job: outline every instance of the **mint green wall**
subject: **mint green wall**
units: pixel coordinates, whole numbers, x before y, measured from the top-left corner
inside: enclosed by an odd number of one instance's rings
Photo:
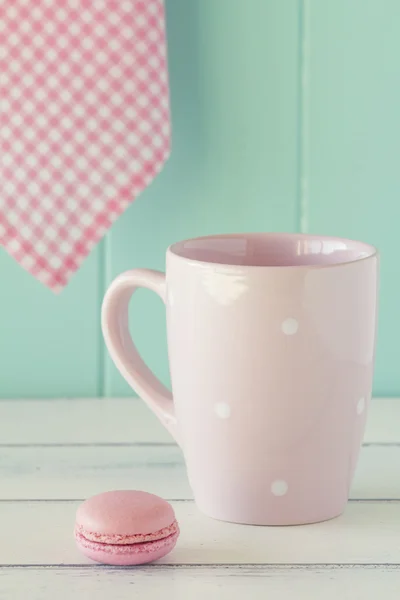
[[[164,171],[116,224],[60,297],[53,296],[1,252],[0,334],[0,397],[127,395],[130,391],[106,356],[99,327],[99,311],[105,287],[120,271],[137,266],[163,268],[165,247],[176,239],[209,233],[245,230],[308,231],[355,237],[377,244],[382,250],[381,316],[375,389],[380,394],[400,394],[396,340],[400,335],[398,266],[396,252],[400,186],[400,79],[398,70],[400,6],[398,0],[172,0],[167,0],[169,55],[173,125],[173,154]],[[164,314],[160,300],[144,291],[132,303],[132,323],[141,352],[162,379],[168,382]]]

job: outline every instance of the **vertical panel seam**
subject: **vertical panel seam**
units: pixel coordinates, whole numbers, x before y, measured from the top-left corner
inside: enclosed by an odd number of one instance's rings
[[[309,26],[310,4],[311,0],[299,0],[299,107],[298,116],[299,124],[298,143],[299,147],[298,152],[298,228],[300,232],[305,233],[309,231],[309,100],[310,78],[310,35]]]
[[[102,333],[101,322],[101,308],[104,295],[109,281],[110,269],[110,254],[111,250],[110,243],[110,233],[103,238],[103,239],[99,245],[99,262],[98,285],[98,303],[99,309],[97,313],[98,322],[97,327],[98,334],[97,339],[97,354],[98,358],[97,362],[98,366],[97,381],[97,394],[99,397],[103,397],[108,394],[108,380],[106,366],[106,359],[107,353]]]

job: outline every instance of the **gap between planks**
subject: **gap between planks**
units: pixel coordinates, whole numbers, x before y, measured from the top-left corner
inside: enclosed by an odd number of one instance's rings
[[[181,529],[181,534],[175,549],[171,554],[160,560],[158,564],[193,565],[289,565],[341,564],[400,565],[400,512],[398,504],[388,503],[349,503],[343,515],[330,521],[300,527],[253,527],[216,521],[201,514],[192,502],[174,503],[173,507]],[[73,528],[77,503],[4,503],[0,512],[0,529],[2,533],[2,543],[0,547],[0,565],[55,565],[76,566],[92,564],[77,551],[73,537]],[[29,532],[21,545],[19,532]]]

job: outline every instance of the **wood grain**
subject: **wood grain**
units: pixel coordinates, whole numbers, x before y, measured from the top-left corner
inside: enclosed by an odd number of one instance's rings
[[[172,438],[141,400],[133,399],[86,399],[44,400],[0,400],[0,445],[31,444],[123,444],[146,443],[173,443]],[[400,443],[400,403],[399,399],[385,398],[372,400],[365,438],[366,443]]]
[[[39,446],[6,447],[0,448],[0,499],[80,499],[110,489],[143,489],[170,499],[192,499],[192,494],[188,481],[181,451],[175,445],[167,446],[150,445],[146,446],[66,446],[45,447]],[[362,447],[358,468],[352,485],[351,499],[400,499],[400,446],[374,446]]]
[[[373,400],[365,443],[362,449],[349,504],[344,516],[328,522],[309,526],[281,528],[248,527],[215,521],[200,514],[193,503],[181,452],[145,405],[139,400],[94,400],[22,401],[0,401],[0,529],[3,533],[0,548],[0,598],[15,600],[84,599],[93,597],[97,600],[170,597],[176,600],[210,598],[236,600],[248,594],[254,599],[269,597],[279,600],[294,597],[299,600],[323,596],[328,600],[376,600],[377,594],[384,594],[386,600],[397,600],[400,583],[400,455],[400,402],[396,400]],[[142,488],[172,500],[182,531],[175,551],[157,564],[137,569],[118,569],[97,565],[84,558],[76,549],[72,532],[78,499],[116,488]]]
[[[387,564],[400,565],[400,504],[379,502],[363,503],[350,503],[342,517],[323,523],[308,526],[290,527],[255,527],[231,524],[210,519],[199,513],[193,502],[174,502],[173,506],[181,528],[181,534],[176,549],[169,555],[161,560],[159,564],[193,565],[284,564]],[[94,564],[82,556],[75,546],[73,535],[75,512],[79,503],[72,502],[3,502],[0,508],[0,529],[2,533],[2,542],[0,546],[0,566],[15,565],[83,565]]]
[[[174,568],[152,565],[147,567],[128,569],[115,569],[104,567],[65,569],[47,569],[27,568],[0,569],[0,592],[5,599],[54,600],[88,599],[105,600],[130,600],[137,598],[148,600],[158,600],[162,598],[177,600],[242,600],[246,597],[279,600],[311,600],[322,597],[326,600],[374,600],[383,596],[385,600],[398,600],[400,571],[390,566],[364,567],[357,566],[343,567],[316,567],[236,566],[228,568],[222,566]]]

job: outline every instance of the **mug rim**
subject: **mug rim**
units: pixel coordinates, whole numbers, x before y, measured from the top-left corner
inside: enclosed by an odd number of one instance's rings
[[[379,258],[379,251],[376,246],[362,241],[344,237],[302,233],[280,232],[235,232],[237,233],[210,234],[202,236],[197,236],[172,243],[167,247],[167,254],[184,263],[195,266],[211,267],[229,269],[248,269],[252,270],[271,269],[275,270],[280,269],[323,269],[332,268],[355,264],[375,258]],[[238,237],[250,238],[260,236],[266,238],[280,238],[328,242],[335,242],[339,243],[352,244],[367,253],[365,256],[360,256],[349,260],[330,263],[299,264],[267,265],[245,265],[238,263],[226,263],[210,261],[189,257],[179,252],[179,248],[189,242],[218,239],[230,239]]]

